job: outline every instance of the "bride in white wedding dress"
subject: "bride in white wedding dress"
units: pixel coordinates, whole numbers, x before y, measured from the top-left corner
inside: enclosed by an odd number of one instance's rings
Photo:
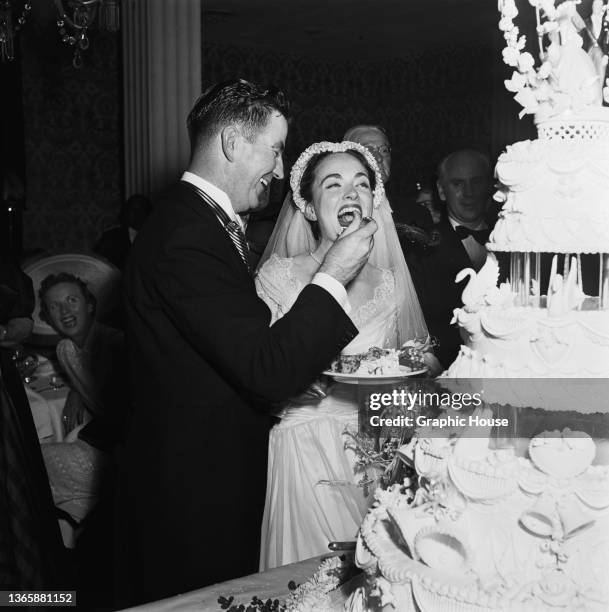
[[[356,217],[372,216],[378,225],[370,258],[360,273],[347,287],[351,318],[359,331],[358,336],[343,350],[343,354],[363,353],[371,347],[397,348],[410,339],[427,340],[428,332],[397,237],[378,168],[372,155],[361,145],[349,142],[335,143],[322,142],[312,145],[299,157],[291,172],[292,197],[286,200],[256,277],[257,291],[271,309],[273,322],[290,310],[302,288],[312,280],[329,248]],[[262,530],[260,570],[268,569],[328,552],[328,542],[353,540],[372,497],[366,497],[354,471],[356,457],[345,448],[346,428],[357,431],[357,385],[335,384],[323,392],[323,383],[317,380],[306,393],[285,405],[278,415],[281,420],[270,433],[267,490]],[[429,353],[429,360],[432,365],[435,358]]]

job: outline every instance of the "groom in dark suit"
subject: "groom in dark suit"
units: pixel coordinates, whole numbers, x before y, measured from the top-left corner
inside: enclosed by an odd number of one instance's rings
[[[344,287],[359,271],[369,256],[376,223],[357,219],[330,250],[317,274],[286,315],[270,327],[271,312],[257,296],[249,264],[240,216],[267,204],[270,181],[284,177],[282,156],[288,129],[288,104],[282,92],[242,81],[219,84],[203,93],[187,118],[192,151],[188,170],[158,204],[137,238],[125,271],[125,301],[134,409],[122,459],[119,483],[119,582],[122,604],[142,603],[256,571],[265,487],[270,404],[301,393],[358,332],[347,315],[349,308]]]
[[[486,260],[485,244],[496,219],[495,209],[489,202],[491,183],[490,163],[488,158],[478,151],[466,149],[453,152],[441,161],[438,167],[438,178],[437,185],[440,198],[447,205],[441,220],[435,227],[440,232],[440,241],[437,246],[423,252],[409,252],[405,253],[430,333],[440,342],[436,352],[444,368],[448,367],[457,356],[461,340],[458,329],[455,325],[450,325],[454,308],[462,306],[461,295],[467,281],[455,284],[455,276],[464,268],[480,269]]]

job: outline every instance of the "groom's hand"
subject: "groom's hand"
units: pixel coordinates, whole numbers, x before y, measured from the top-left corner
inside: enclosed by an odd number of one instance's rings
[[[345,286],[356,276],[368,260],[373,244],[373,235],[378,228],[376,223],[371,217],[363,218],[356,214],[353,221],[345,230],[328,251],[321,266],[318,271],[328,274]]]

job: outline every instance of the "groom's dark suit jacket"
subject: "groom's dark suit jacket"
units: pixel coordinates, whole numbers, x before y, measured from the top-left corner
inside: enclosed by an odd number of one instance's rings
[[[440,232],[440,241],[438,246],[422,251],[405,250],[405,255],[421,305],[430,334],[438,340],[439,346],[436,350],[436,354],[444,367],[448,368],[457,356],[462,342],[457,325],[450,325],[454,309],[462,306],[461,295],[468,281],[467,277],[459,283],[455,283],[455,278],[462,269],[473,267],[472,262],[463,244],[450,223],[448,216],[444,214],[440,223],[434,227]],[[496,217],[492,216],[486,220],[489,228],[493,228]],[[504,267],[504,258],[498,254],[499,262],[503,273]]]
[[[122,457],[119,484],[119,581],[124,603],[140,603],[257,571],[261,521],[265,492],[270,402],[282,401],[305,389],[357,332],[346,314],[328,292],[313,284],[305,287],[290,312],[270,328],[271,312],[256,293],[254,283],[230,239],[211,210],[188,184],[181,181],[160,202],[135,241],[125,272],[124,285],[127,332],[132,373],[133,413]]]

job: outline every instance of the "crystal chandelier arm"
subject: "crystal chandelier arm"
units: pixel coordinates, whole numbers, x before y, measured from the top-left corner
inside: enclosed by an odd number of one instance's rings
[[[71,27],[76,30],[86,30],[90,24],[94,19],[92,16],[90,23],[84,26],[76,23],[69,17],[64,8],[63,4],[63,0],[54,0],[54,2],[60,17],[62,19]],[[95,9],[97,4],[103,3],[103,0],[74,0],[75,6],[76,9],[81,8],[88,9],[90,8]]]

